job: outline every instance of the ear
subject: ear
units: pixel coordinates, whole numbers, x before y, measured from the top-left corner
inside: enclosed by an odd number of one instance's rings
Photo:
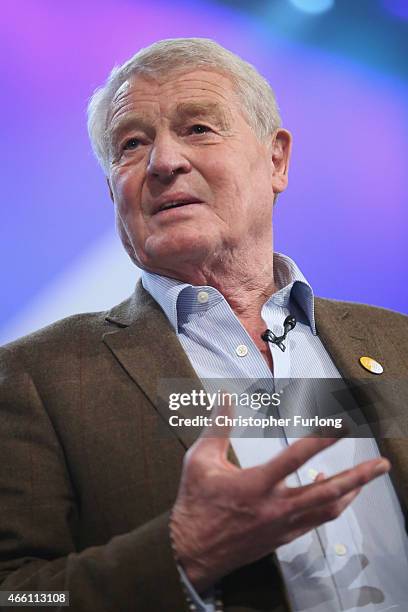
[[[106,182],[108,186],[110,197],[113,203],[114,203],[114,198],[110,183],[110,181],[108,177],[106,177]]]
[[[272,184],[273,190],[276,195],[282,192],[286,189],[288,182],[288,171],[292,142],[292,136],[287,130],[279,128],[274,132],[272,140],[272,163],[273,167],[272,172]]]

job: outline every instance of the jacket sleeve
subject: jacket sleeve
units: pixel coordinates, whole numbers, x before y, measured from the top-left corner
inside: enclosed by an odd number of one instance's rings
[[[181,586],[179,574],[172,554],[168,526],[169,514],[165,513],[132,531],[112,538],[104,544],[77,550],[81,503],[72,483],[63,450],[34,382],[19,358],[18,352],[4,348],[0,351],[0,590],[70,591],[70,609],[74,612],[130,612],[179,611],[188,610]],[[15,610],[10,607],[1,607],[2,611]],[[24,607],[33,611],[39,608]],[[47,609],[65,609],[57,607]]]

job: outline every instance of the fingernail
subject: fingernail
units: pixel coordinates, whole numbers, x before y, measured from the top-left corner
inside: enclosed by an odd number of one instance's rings
[[[386,461],[380,461],[376,466],[374,470],[374,474],[377,475],[383,474],[389,470],[389,463]]]

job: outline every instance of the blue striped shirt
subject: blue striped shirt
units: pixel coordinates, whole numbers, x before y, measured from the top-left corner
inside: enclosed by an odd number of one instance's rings
[[[274,277],[277,290],[263,305],[261,314],[266,326],[277,335],[282,334],[283,322],[289,313],[296,316],[297,325],[288,335],[284,353],[278,346],[269,344],[274,366],[273,375],[253,340],[219,291],[209,286],[192,286],[177,280],[142,271],[142,285],[161,306],[199,378],[206,382],[212,379],[268,379],[274,390],[284,379],[339,378],[340,374],[316,332],[313,290],[293,260],[283,255],[274,253]],[[293,612],[332,612],[365,610],[365,612],[406,611],[408,603],[408,545],[402,512],[389,476],[385,475],[364,487],[352,504],[336,519],[277,549],[277,555]],[[363,461],[379,457],[379,451],[373,438],[346,438],[312,458],[287,480],[289,485],[309,485],[320,471],[328,477],[354,466]],[[231,442],[242,468],[249,467],[268,461],[294,441],[288,432],[279,437],[269,437],[261,428],[257,437],[233,435]],[[196,603],[202,611],[213,611],[212,604],[206,604],[196,597]]]

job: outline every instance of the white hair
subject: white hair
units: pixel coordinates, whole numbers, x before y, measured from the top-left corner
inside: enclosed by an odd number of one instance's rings
[[[139,51],[122,65],[113,68],[105,84],[94,92],[88,104],[88,132],[94,152],[105,173],[109,175],[109,164],[108,119],[112,101],[119,87],[134,74],[144,74],[150,76],[160,76],[164,74],[177,73],[196,68],[205,68],[225,74],[230,78],[241,102],[249,124],[262,142],[282,124],[275,96],[269,84],[252,65],[210,39],[200,38],[178,38],[159,41]]]

